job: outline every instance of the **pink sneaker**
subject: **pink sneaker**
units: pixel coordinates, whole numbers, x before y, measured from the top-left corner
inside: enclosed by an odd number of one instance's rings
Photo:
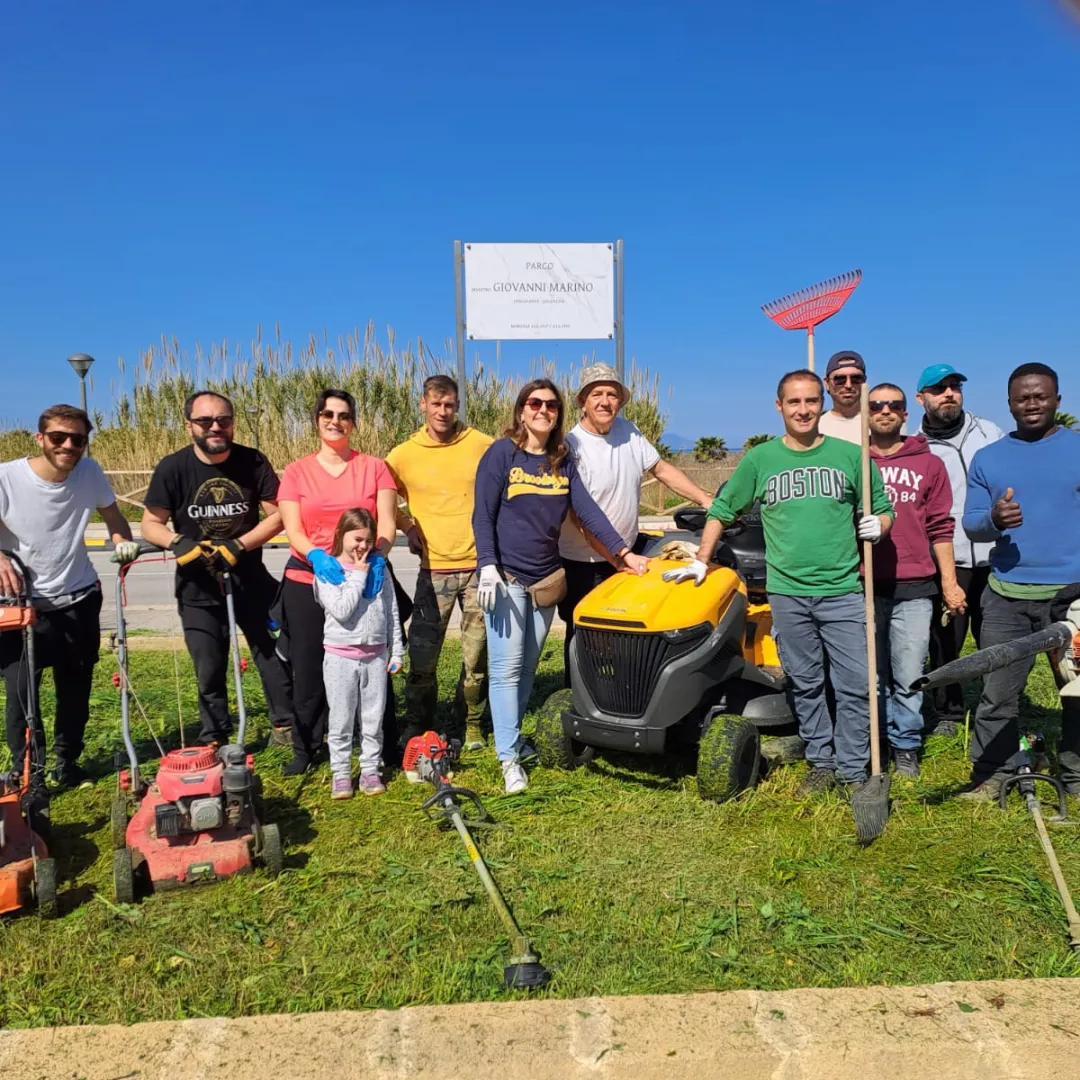
[[[331,799],[336,800],[351,799],[354,793],[352,780],[351,776],[335,776],[332,781],[331,792]]]
[[[378,773],[372,773],[370,774],[362,774],[360,778],[359,785],[360,791],[366,795],[377,795],[385,793],[386,788]]]

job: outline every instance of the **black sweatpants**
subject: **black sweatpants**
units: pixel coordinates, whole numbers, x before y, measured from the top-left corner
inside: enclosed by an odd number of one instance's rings
[[[289,659],[292,671],[294,714],[292,729],[294,754],[311,759],[326,739],[328,709],[323,681],[323,632],[325,612],[315,599],[313,586],[285,577],[281,595],[289,638]],[[384,756],[393,757],[398,739],[395,695],[389,674],[383,725]],[[412,610],[412,602],[399,586],[391,570],[390,579],[395,590],[402,625],[406,622]]]
[[[75,604],[57,611],[39,611],[33,633],[35,658],[34,685],[40,687],[42,673],[47,668],[53,669],[56,703],[54,727],[54,747],[58,763],[75,763],[82,754],[89,713],[89,701],[94,668],[99,658],[101,595],[100,585]],[[0,669],[5,683],[6,701],[6,737],[15,768],[21,771],[25,753],[28,719],[25,708],[29,686],[29,672],[24,660],[23,631],[13,630],[0,633]],[[44,768],[45,736],[39,710],[34,742],[37,750],[33,764],[35,770]]]
[[[938,592],[934,597],[929,650],[931,671],[958,658],[963,648],[970,627],[977,648],[979,649],[982,635],[982,598],[990,573],[990,567],[956,567],[957,583],[966,592],[967,608],[964,614],[953,617],[945,628],[941,624],[943,602],[940,586],[940,574],[937,578]],[[932,702],[938,718],[944,720],[962,721],[966,712],[962,685],[954,683],[934,688]]]
[[[228,742],[232,732],[228,703],[230,637],[226,604],[223,596],[214,606],[180,605],[179,610],[186,645],[193,661],[197,677],[200,721],[199,742]],[[268,572],[263,583],[256,578],[234,593],[237,625],[246,640],[262,682],[271,722],[282,726],[292,724],[293,712],[291,674],[275,653],[275,643],[268,630],[268,614],[276,583]]]

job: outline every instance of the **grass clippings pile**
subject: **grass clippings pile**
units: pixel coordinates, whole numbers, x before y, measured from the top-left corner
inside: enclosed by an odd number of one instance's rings
[[[920,782],[894,781],[892,813],[884,836],[867,850],[856,845],[849,807],[835,794],[804,804],[791,798],[805,765],[782,767],[740,801],[716,807],[699,799],[690,761],[608,757],[577,773],[534,772],[527,794],[505,798],[492,750],[467,756],[457,778],[478,791],[502,826],[478,837],[500,884],[555,977],[546,994],[563,997],[744,988],[779,989],[1078,974],[1080,962],[1068,949],[1061,909],[1030,822],[1018,804],[1006,813],[949,799],[968,776],[962,737],[930,740]],[[29,916],[0,923],[0,1027],[378,1007],[499,999],[507,943],[455,836],[440,831],[417,811],[427,792],[395,776],[385,796],[331,804],[327,769],[290,781],[279,774],[288,752],[264,749],[268,723],[254,668],[245,676],[269,818],[281,824],[287,845],[286,871],[274,881],[260,873],[189,891],[157,895],[131,907],[112,903],[108,814],[120,701],[110,679],[116,661],[104,651],[94,690],[89,745],[84,760],[99,779],[93,788],[63,794],[53,801],[54,849],[61,875],[61,919],[47,924]],[[170,651],[134,651],[131,677],[149,717],[163,721],[172,745],[178,744],[176,683]],[[1041,659],[1028,688],[1024,713],[1033,725],[1055,734],[1059,710],[1048,669]],[[547,645],[532,704],[562,686],[561,641]],[[1080,884],[1080,835],[1063,827],[1053,833],[1066,878]],[[181,699],[189,734],[194,730],[195,688],[188,658],[181,654]],[[449,642],[440,672],[447,701],[460,656]],[[154,757],[146,727],[137,719],[136,732],[146,760]],[[47,679],[42,703],[50,716],[53,696]]]

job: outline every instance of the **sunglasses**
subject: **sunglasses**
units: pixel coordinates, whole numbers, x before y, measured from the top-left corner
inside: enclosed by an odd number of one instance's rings
[[[536,397],[531,397],[526,399],[525,403],[532,411],[537,412],[544,410],[557,413],[560,407],[557,399],[543,399]]]
[[[960,392],[962,384],[958,381],[949,381],[922,388],[924,393],[928,393],[935,396],[939,396],[947,390],[951,390],[955,392]]]
[[[353,418],[352,413],[348,411],[338,412],[328,409],[323,409],[318,414],[319,418],[325,421],[353,422]]]
[[[223,429],[231,429],[234,423],[234,419],[232,415],[223,415],[214,417],[193,417],[189,418],[189,422],[204,431],[208,430],[215,425]]]
[[[833,383],[837,385],[845,385],[849,384],[853,386],[861,385],[867,380],[864,374],[838,375],[835,374],[829,377]]]
[[[897,413],[906,410],[906,404],[905,400],[896,399],[892,400],[873,400],[869,401],[869,408],[872,413],[878,413],[888,408],[892,413]]]
[[[79,449],[85,448],[89,439],[86,434],[52,430],[43,433],[45,437],[55,449],[64,445],[69,440],[74,448]]]

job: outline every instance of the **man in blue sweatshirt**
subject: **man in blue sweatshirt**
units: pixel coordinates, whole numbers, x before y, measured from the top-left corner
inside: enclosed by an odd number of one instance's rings
[[[1061,403],[1057,372],[1042,363],[1027,363],[1015,369],[1008,380],[1008,402],[1017,430],[974,454],[969,472],[963,526],[972,541],[996,541],[990,557],[991,573],[982,598],[982,648],[1004,643],[1050,625],[1050,599],[1064,586],[1080,579],[1080,434],[1057,426],[1055,415]],[[1018,716],[1019,698],[1034,662],[1032,657],[987,675],[975,720],[971,748],[973,786],[962,798],[997,799],[1003,777],[1016,772],[1024,760],[1019,744]],[[1062,699],[1062,730],[1058,753],[1062,779],[1071,794],[1080,794],[1080,700]]]

